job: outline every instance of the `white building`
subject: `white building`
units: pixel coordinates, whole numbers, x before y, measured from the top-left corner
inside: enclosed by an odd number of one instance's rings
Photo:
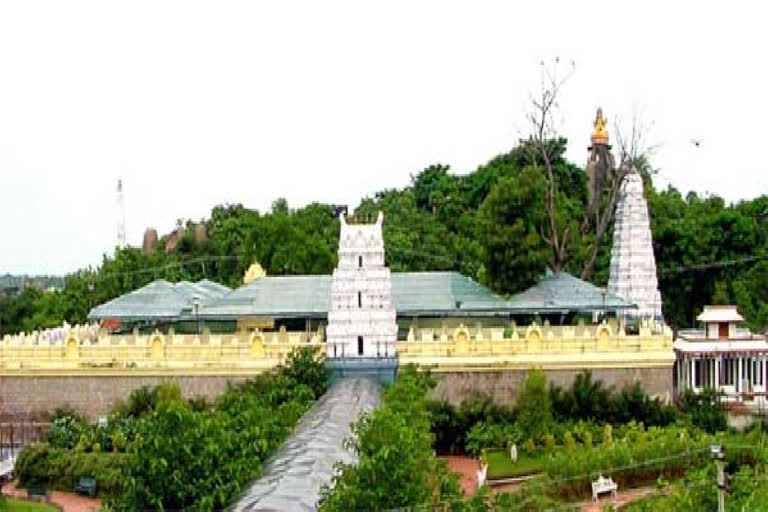
[[[637,305],[638,309],[630,313],[630,316],[646,319],[662,320],[661,298],[657,279],[655,258],[653,250],[647,203],[643,193],[643,182],[639,173],[632,171],[624,177],[616,210],[613,245],[611,255],[609,282],[607,288],[609,292]]]
[[[704,310],[697,318],[703,325],[703,329],[680,331],[674,345],[677,358],[675,369],[675,377],[678,393],[690,388],[697,392],[705,388],[711,388],[721,391],[730,399],[743,399],[749,401],[757,396],[757,401],[761,403],[765,400],[764,394],[766,390],[766,360],[768,360],[768,343],[765,336],[755,334],[737,326],[743,319],[735,306],[705,306]]]
[[[394,357],[398,327],[392,293],[392,283],[390,271],[385,265],[385,255],[382,231],[383,215],[380,211],[374,224],[349,224],[342,214],[337,267],[333,273],[327,331],[327,357],[332,358],[367,358]]]

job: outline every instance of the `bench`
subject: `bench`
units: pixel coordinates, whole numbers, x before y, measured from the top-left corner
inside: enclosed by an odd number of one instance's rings
[[[28,498],[32,498],[47,501],[47,492],[44,485],[37,481],[33,480],[27,483],[26,488]]]
[[[591,485],[592,487],[592,493],[593,501],[598,501],[598,496],[600,493],[611,492],[613,497],[616,498],[618,486],[610,477],[606,478],[600,475],[597,480],[593,481]]]
[[[75,492],[78,494],[85,495],[92,497],[96,496],[96,491],[97,485],[95,479],[90,477],[84,477],[79,480],[79,482],[75,488]]]

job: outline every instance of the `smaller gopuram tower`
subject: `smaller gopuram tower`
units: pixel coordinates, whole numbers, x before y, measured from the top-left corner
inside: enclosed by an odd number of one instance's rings
[[[628,314],[637,318],[662,320],[661,297],[657,278],[655,258],[653,250],[647,203],[643,193],[643,180],[639,173],[633,169],[624,177],[616,209],[613,244],[611,255],[609,280],[607,291],[636,304],[639,308]]]
[[[333,273],[327,331],[327,358],[395,358],[395,344],[398,330],[392,292],[391,272],[385,265],[385,255],[382,229],[383,215],[380,211],[375,223],[349,224],[342,213],[337,267]]]

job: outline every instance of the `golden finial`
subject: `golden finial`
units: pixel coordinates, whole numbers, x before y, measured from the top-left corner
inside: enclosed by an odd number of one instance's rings
[[[607,144],[609,136],[606,127],[606,121],[603,115],[602,109],[598,107],[594,126],[594,130],[592,134],[591,139],[593,144]]]

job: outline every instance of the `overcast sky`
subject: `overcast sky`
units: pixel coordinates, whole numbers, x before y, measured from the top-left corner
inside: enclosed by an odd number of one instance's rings
[[[656,184],[718,194],[731,201],[768,193],[765,125],[768,113],[766,14],[757,2],[729,2],[716,11],[699,2],[520,2],[212,2],[1,1],[0,7],[0,273],[65,273],[98,261],[115,246],[117,218],[115,183],[124,178],[128,242],[139,246],[145,227],[156,227],[161,234],[171,231],[177,218],[200,219],[217,203],[238,203],[264,210],[281,195],[294,207],[314,200],[355,206],[361,197],[382,189],[407,185],[410,175],[433,163],[449,164],[456,173],[466,173],[512,146],[527,129],[524,119],[529,93],[536,90],[541,60],[575,61],[575,72],[563,92],[560,132],[570,140],[569,158],[583,165],[596,106],[602,106],[610,122],[639,109],[653,125],[648,138],[659,146],[652,161],[662,172]]]

